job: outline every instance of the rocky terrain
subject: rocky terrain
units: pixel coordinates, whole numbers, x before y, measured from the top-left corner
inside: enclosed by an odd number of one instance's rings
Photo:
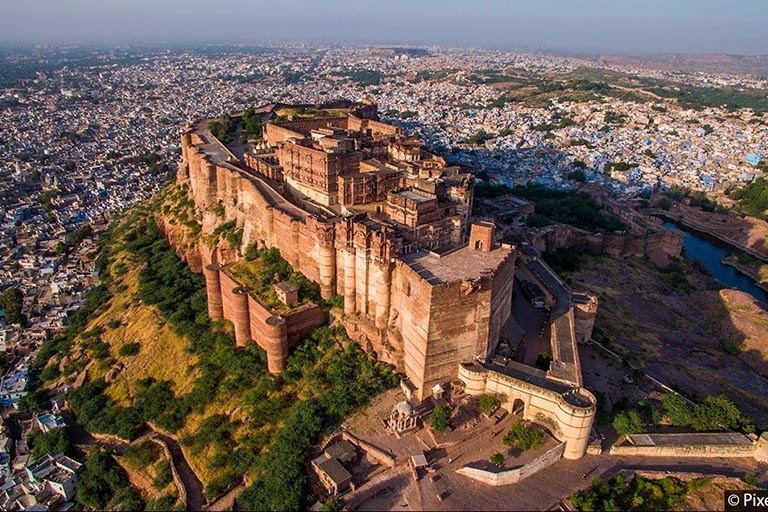
[[[759,427],[768,424],[768,382],[764,377],[768,344],[764,334],[768,328],[768,315],[749,295],[733,290],[708,290],[707,278],[688,264],[684,268],[689,291],[683,291],[678,284],[676,291],[670,284],[678,283],[643,259],[587,258],[580,271],[569,276],[578,286],[598,295],[600,301],[594,337],[621,355],[631,367],[644,369],[649,375],[695,399],[711,395],[725,394],[747,415],[753,418]]]

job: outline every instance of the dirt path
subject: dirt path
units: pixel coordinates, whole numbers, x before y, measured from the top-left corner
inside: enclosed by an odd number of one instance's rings
[[[202,510],[205,503],[202,484],[188,463],[177,441],[170,437],[158,432],[158,438],[168,445],[172,458],[172,463],[176,470],[185,488],[187,499],[186,510],[191,511],[198,511]]]

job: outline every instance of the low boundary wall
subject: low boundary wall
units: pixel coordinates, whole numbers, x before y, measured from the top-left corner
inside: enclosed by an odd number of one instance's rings
[[[502,486],[514,484],[548,467],[558,461],[562,456],[565,447],[565,443],[561,443],[529,463],[519,467],[499,472],[489,471],[482,469],[465,466],[457,470],[457,473],[490,486]]]

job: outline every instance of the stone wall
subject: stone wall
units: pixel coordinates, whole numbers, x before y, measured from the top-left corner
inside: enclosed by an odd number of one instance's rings
[[[265,138],[268,145],[273,147],[289,138],[303,137],[302,132],[308,132],[313,129],[332,127],[346,129],[348,125],[347,117],[319,117],[315,118],[292,121],[280,124],[272,122],[266,124],[265,133]]]
[[[527,377],[522,375],[518,378],[487,369],[477,365],[461,364],[458,377],[464,382],[466,392],[474,396],[490,393],[503,397],[503,406],[512,412],[516,401],[520,400],[524,404],[523,417],[546,426],[555,437],[566,444],[562,455],[567,459],[577,459],[582,457],[586,451],[596,410],[596,399],[584,388],[557,388],[565,391],[556,391],[539,384],[535,384],[522,379]]]
[[[314,328],[325,324],[325,316],[319,305],[304,305],[283,316],[273,314],[254,297],[240,289],[237,282],[224,269],[218,269],[218,276],[222,306],[222,317],[233,323],[237,346],[244,346],[250,341],[254,341],[267,352],[268,371],[273,374],[279,374],[284,370],[290,349],[307,336]]]
[[[683,246],[683,234],[662,228],[654,229],[644,232],[631,231],[611,233],[591,233],[563,224],[554,224],[541,230],[532,242],[537,249],[542,252],[554,251],[561,248],[570,247],[581,249],[592,255],[598,255],[605,253],[618,257],[632,256],[637,257],[649,257],[655,264],[666,265],[669,257],[681,257]]]
[[[469,466],[465,466],[457,470],[457,473],[468,477],[490,486],[503,486],[517,483],[522,480],[548,467],[558,461],[562,456],[566,444],[562,443],[543,454],[529,463],[519,467],[502,471],[490,471],[479,468]]]
[[[669,440],[662,444],[650,445],[633,445],[627,441],[627,437],[623,436],[609,450],[609,455],[626,456],[665,457],[725,458],[733,458],[750,457],[763,462],[768,461],[768,434],[764,433],[758,438],[749,443],[745,437],[745,442],[728,444],[722,443],[686,443],[684,439],[685,434],[654,434],[654,436]]]

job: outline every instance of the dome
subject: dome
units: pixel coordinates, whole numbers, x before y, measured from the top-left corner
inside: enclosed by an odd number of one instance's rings
[[[405,416],[409,416],[413,414],[414,410],[413,405],[409,402],[404,400],[398,403],[395,407],[396,411],[401,415]]]

